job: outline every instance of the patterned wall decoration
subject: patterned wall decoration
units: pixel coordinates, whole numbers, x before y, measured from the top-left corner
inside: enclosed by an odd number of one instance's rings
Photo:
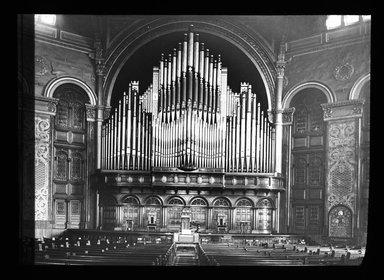
[[[328,209],[340,204],[346,206],[351,209],[355,209],[355,189],[356,181],[355,177],[356,171],[356,129],[356,123],[354,119],[348,120],[340,120],[329,122],[329,131],[328,135],[329,139],[328,162],[328,176],[327,181],[329,190],[328,191]],[[330,236],[340,236],[340,234],[332,235],[337,230],[337,224],[332,222],[332,213],[330,213],[329,227]]]
[[[352,237],[352,213],[347,207],[340,205],[335,207],[329,212],[329,225],[330,223],[329,231],[329,235],[333,237]]]
[[[49,158],[50,154],[49,150],[50,144],[50,121],[49,117],[35,116],[35,220],[48,220],[48,196],[49,162]]]

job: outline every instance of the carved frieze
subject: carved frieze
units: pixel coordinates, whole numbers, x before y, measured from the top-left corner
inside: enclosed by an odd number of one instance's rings
[[[362,113],[364,101],[365,100],[361,100],[357,99],[356,100],[338,101],[340,102],[321,104],[324,112],[324,121],[326,121],[334,119],[339,119],[355,117],[362,117]]]

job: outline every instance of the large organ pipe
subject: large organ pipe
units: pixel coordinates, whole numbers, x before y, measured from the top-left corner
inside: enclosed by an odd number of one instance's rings
[[[125,152],[126,144],[125,140],[126,138],[126,116],[126,92],[124,92],[122,104],[122,129],[121,133],[122,143],[121,145],[122,161],[121,163],[122,169],[125,169],[126,159],[126,150]]]
[[[106,169],[105,164],[105,141],[106,143],[105,138],[105,126],[102,126],[101,136],[101,140],[102,146],[101,144],[102,150],[102,162],[101,160],[102,165],[102,169]]]
[[[213,122],[215,122],[216,110],[216,100],[217,100],[216,96],[217,90],[216,91],[217,77],[216,79],[217,71],[217,60],[214,60],[213,69],[212,86],[212,108]]]
[[[109,169],[113,169],[112,164],[112,146],[113,148],[112,141],[113,137],[112,136],[112,116],[109,120],[108,125],[108,144],[109,142],[108,151],[108,167]]]
[[[163,110],[164,102],[163,92],[164,78],[164,54],[161,54],[160,60],[159,75],[159,93],[158,97],[159,103],[159,111],[161,111]]]
[[[208,119],[208,123],[210,123],[211,124],[213,120],[212,119],[212,112],[213,92],[213,55],[210,56],[209,65],[209,74],[208,93],[208,112],[209,110]]]
[[[203,115],[203,107],[204,81],[203,83],[204,77],[204,43],[201,43],[200,46],[200,53],[199,60],[200,58],[199,65],[199,104],[198,106],[200,114],[199,115],[201,118]]]
[[[217,90],[216,107],[216,111],[219,112],[221,111],[221,98],[220,98],[222,93],[221,92],[221,86],[222,78],[221,80],[222,72],[221,57],[219,53],[217,63]]]
[[[245,131],[246,135],[246,145],[245,149],[246,155],[245,153],[246,158],[245,171],[250,173],[251,169],[251,164],[250,166],[251,158],[251,112],[252,106],[251,108],[252,95],[250,86],[248,86],[248,90],[246,98],[246,127]]]
[[[137,91],[132,85],[133,99],[133,103],[132,110],[133,108],[132,132],[132,166],[133,166],[132,170],[135,170],[136,168],[137,154]]]
[[[168,96],[168,61],[165,57],[164,64],[164,74],[163,72],[164,82],[163,87],[164,87],[162,95],[163,95],[163,118],[166,122],[167,120],[167,106],[168,100],[167,102]]]
[[[205,60],[204,65],[204,107],[203,105],[204,111],[204,120],[207,121],[208,119],[208,103],[209,97],[208,84],[209,66],[209,49],[206,49]]]
[[[172,97],[171,108],[172,116],[172,120],[173,120],[177,117],[176,114],[176,106],[175,108],[176,100],[176,75],[177,57],[177,53],[176,49],[173,49],[172,69],[172,84],[171,88],[172,92],[171,93]]]
[[[198,99],[199,81],[198,77],[199,65],[199,35],[197,34],[196,33],[194,45],[194,49],[193,54],[194,52],[193,61],[193,67],[194,71],[193,82],[193,108],[196,109],[197,109],[198,105]]]
[[[114,169],[118,169],[117,162],[117,151],[118,133],[118,111],[116,107],[114,114],[114,145],[113,150],[114,148],[113,159],[113,167]]]
[[[178,44],[177,59],[177,69],[176,74],[177,78],[176,85],[176,97],[175,95],[176,103],[176,118],[178,119],[180,115],[181,97],[181,72],[182,54],[182,44],[180,43]]]
[[[119,100],[118,111],[118,120],[117,125],[118,123],[117,130],[117,169],[120,169],[120,160],[121,152],[120,154],[121,130],[121,100]]]
[[[187,63],[187,43],[188,45],[187,38],[187,34],[184,34],[184,38],[182,54],[182,96],[182,100],[181,105],[182,109],[185,109],[186,105],[186,100],[187,96],[186,89],[187,86],[186,81]]]
[[[241,113],[240,132],[240,171],[242,172],[244,171],[245,153],[246,127],[245,128],[246,120],[246,97],[245,93],[241,93]]]
[[[142,107],[141,103],[138,104],[137,121],[137,167],[138,171],[140,169],[141,161],[141,143],[142,139],[141,120],[142,113],[141,115],[141,107]]]
[[[256,134],[256,118],[257,110],[256,95],[254,95],[252,99],[252,111],[251,115],[252,121],[251,125],[252,133],[251,137],[252,145],[251,150],[252,148],[251,155],[251,172],[257,172],[256,167],[256,162],[255,164],[256,158],[256,147],[257,143]]]

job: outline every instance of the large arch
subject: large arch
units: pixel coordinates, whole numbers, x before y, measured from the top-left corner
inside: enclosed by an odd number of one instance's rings
[[[217,36],[227,41],[243,52],[252,62],[259,72],[265,87],[268,103],[268,110],[274,109],[274,96],[276,72],[274,62],[274,55],[266,46],[263,39],[257,34],[250,35],[244,31],[244,28],[240,28],[233,23],[222,19],[213,19],[208,17],[186,16],[182,17],[162,17],[149,22],[144,22],[130,33],[124,34],[124,38],[114,49],[110,51],[106,59],[104,70],[105,77],[104,86],[104,97],[103,104],[110,106],[113,88],[120,71],[129,58],[141,47],[155,38],[175,32],[186,31],[190,24],[194,24],[194,32],[203,32]]]
[[[76,78],[68,76],[64,76],[66,77],[60,77],[56,79],[51,80],[47,85],[45,88],[44,92],[44,96],[47,97],[53,97],[53,94],[57,88],[61,85],[69,83],[74,84],[78,86],[84,90],[89,98],[90,102],[91,105],[95,106],[96,104],[96,95],[88,85],[82,81]]]
[[[285,95],[282,102],[282,108],[285,109],[290,107],[290,104],[294,96],[299,92],[304,89],[309,88],[316,88],[320,90],[326,95],[327,101],[328,103],[332,103],[336,102],[336,97],[329,88],[325,85],[319,82],[314,81],[310,81],[308,82],[302,83],[295,86],[290,89]]]
[[[366,82],[370,81],[370,73],[366,73],[368,74],[363,75],[358,79],[356,81],[352,87],[349,94],[349,100],[359,99],[361,90],[365,84]]]

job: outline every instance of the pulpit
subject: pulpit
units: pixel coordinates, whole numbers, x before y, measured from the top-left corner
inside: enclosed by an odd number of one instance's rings
[[[191,214],[191,209],[187,207],[184,207],[181,213],[181,228],[179,233],[174,233],[174,242],[179,243],[198,243],[199,241],[199,234],[197,233],[192,233],[191,228],[190,230]]]

